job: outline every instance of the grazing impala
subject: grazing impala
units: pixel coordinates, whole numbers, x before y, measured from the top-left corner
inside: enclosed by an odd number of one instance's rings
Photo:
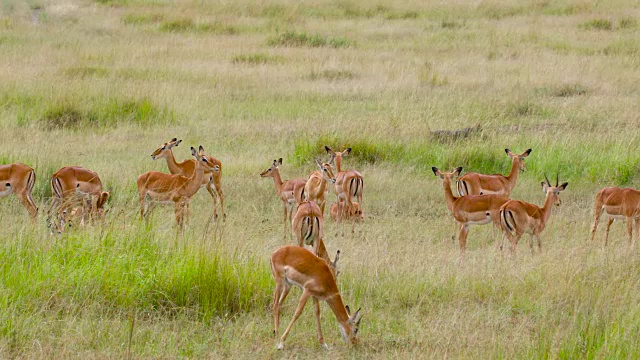
[[[67,219],[67,214],[71,213],[72,208],[79,206],[83,210],[79,211],[82,217],[81,223],[84,223],[84,219],[88,214],[91,219],[102,219],[104,216],[104,206],[111,193],[103,191],[102,183],[97,173],[93,171],[77,166],[69,166],[60,169],[52,175],[51,181],[52,201],[51,207],[49,211],[49,223],[52,216],[56,219],[54,227],[59,232],[63,230]]]
[[[355,216],[356,221],[363,221],[363,215],[359,205],[357,202],[353,202],[351,211],[344,213],[345,219],[350,219]],[[338,203],[333,203],[330,209],[330,217],[333,221],[337,221],[339,216],[338,209]]]
[[[346,217],[345,213],[355,212],[352,199],[355,197],[361,209],[364,183],[362,174],[355,170],[342,171],[342,158],[351,152],[351,147],[341,152],[336,152],[327,146],[325,146],[325,150],[332,156],[332,161],[335,163],[337,172],[334,186],[337,198],[339,218],[338,218],[343,224],[343,235],[344,233],[344,220]],[[352,220],[352,233],[355,232],[355,216]],[[340,201],[344,199],[344,203]]]
[[[174,138],[162,145],[151,154],[153,160],[165,158],[171,174],[175,174],[182,175],[186,177],[191,177],[195,168],[195,160],[189,159],[182,162],[176,162],[172,149],[180,144],[183,140],[178,140]],[[208,161],[213,164],[218,166],[218,171],[205,171],[205,176],[201,187],[205,187],[210,194],[213,201],[213,215],[215,220],[218,217],[217,210],[218,197],[220,201],[220,206],[223,216],[223,221],[226,221],[226,214],[224,210],[224,196],[221,189],[221,181],[222,165],[220,161],[210,156],[207,156]],[[204,152],[199,154],[203,156]]]
[[[459,175],[463,167],[459,167],[452,172],[448,173],[444,173],[435,167],[431,167],[434,174],[442,179],[446,202],[449,210],[457,222],[460,223],[460,234],[459,238],[461,257],[461,262],[464,262],[466,246],[466,241],[470,225],[482,225],[490,223],[499,226],[499,208],[509,200],[507,197],[499,195],[472,195],[455,197],[451,189],[451,179]]]
[[[608,217],[608,221],[605,234],[605,246],[607,245],[610,227],[615,219],[626,219],[627,223],[627,230],[630,244],[634,245],[633,236],[633,221],[635,218],[636,230],[636,238],[638,238],[640,231],[640,191],[629,188],[624,188],[608,187],[603,189],[597,194],[594,213],[595,219],[591,232],[591,240],[594,240],[600,217],[604,209]]]
[[[322,163],[318,158],[314,158],[319,170],[313,172],[310,176],[305,185],[304,193],[307,199],[307,200],[316,202],[319,206],[322,214],[324,215],[326,200],[326,194],[328,191],[327,183],[329,182],[335,185],[336,179],[333,173],[333,170],[329,162]]]
[[[304,200],[304,188],[307,180],[299,178],[286,181],[282,180],[280,175],[278,166],[282,164],[282,157],[278,160],[274,160],[271,166],[260,174],[261,177],[271,177],[274,179],[275,189],[283,204],[284,212],[284,238],[287,239],[287,222],[292,223],[293,209],[294,205],[299,204]],[[287,217],[289,217],[288,222]]]
[[[285,246],[276,250],[271,257],[271,266],[272,274],[276,283],[273,300],[274,322],[274,335],[278,336],[280,306],[284,302],[293,284],[303,290],[298,306],[292,319],[283,334],[277,348],[283,350],[285,340],[294,323],[301,314],[309,298],[313,297],[314,301],[318,340],[323,347],[327,348],[321,330],[319,301],[325,301],[334,313],[339,324],[344,341],[356,345],[358,328],[361,318],[360,309],[351,315],[348,307],[344,305],[334,278],[327,263],[306,249],[296,246]]]
[[[512,167],[510,173],[506,176],[499,174],[487,175],[476,173],[468,173],[458,179],[457,184],[457,189],[460,196],[471,195],[493,194],[502,195],[509,197],[517,181],[519,171],[526,171],[524,160],[532,151],[530,148],[521,154],[515,154],[508,149],[505,149],[506,154],[512,159]]]
[[[140,212],[142,218],[147,217],[152,210],[154,203],[173,203],[174,205],[176,220],[180,229],[183,227],[184,213],[190,199],[199,189],[205,176],[206,171],[215,171],[219,170],[219,165],[212,163],[204,153],[204,149],[201,145],[197,153],[195,148],[191,147],[192,156],[196,159],[194,171],[190,177],[174,174],[168,174],[152,171],[143,174],[138,177],[137,184],[139,196]],[[149,198],[152,204],[145,210]],[[189,218],[188,207],[187,209],[187,219]]]
[[[541,246],[540,234],[545,228],[551,213],[553,205],[557,206],[561,205],[560,192],[566,189],[568,182],[559,185],[558,177],[556,180],[556,185],[553,187],[545,175],[546,182],[541,183],[543,191],[547,195],[543,207],[522,201],[515,200],[511,200],[504,204],[500,209],[500,217],[501,227],[504,235],[502,239],[506,238],[510,241],[512,254],[515,254],[516,246],[522,236],[525,232],[536,238],[540,252]],[[532,254],[534,251],[533,240],[530,243]]]
[[[32,192],[36,178],[35,171],[30,167],[21,163],[11,163],[13,164],[0,165],[0,197],[8,196],[13,192],[29,213],[32,219],[36,220],[38,209],[32,197]]]

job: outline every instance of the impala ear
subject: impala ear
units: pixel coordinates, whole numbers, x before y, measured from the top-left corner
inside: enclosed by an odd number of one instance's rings
[[[562,191],[565,190],[568,185],[568,182],[563,183],[561,186],[558,187],[558,191]]]
[[[202,145],[200,145],[199,148],[199,153],[201,156],[205,154],[205,151]]]
[[[325,149],[327,152],[328,153],[334,155],[335,153],[332,149],[325,145]]]
[[[459,167],[455,169],[454,174],[456,176],[457,176],[462,172],[463,168],[464,167]]]
[[[510,149],[506,148],[505,149],[505,153],[510,157],[512,157],[512,153],[511,153]]]
[[[440,177],[442,180],[444,177],[441,172],[437,167],[432,167],[432,170],[436,176]]]
[[[337,252],[333,262],[332,262],[334,267],[338,267],[337,266],[339,260],[340,254],[340,250],[337,250]]]
[[[197,153],[195,148],[193,147],[191,147],[191,150],[192,156],[197,157]]]
[[[282,158],[279,158],[278,161],[278,165],[282,165]]]
[[[322,162],[316,157],[314,157],[314,160],[319,167],[322,167]]]
[[[542,189],[544,193],[547,193],[547,191],[549,187],[549,186],[546,182],[542,181],[544,182],[541,182]]]
[[[342,153],[343,156],[345,156],[349,155],[352,150],[352,148],[348,147],[350,148],[345,149]]]
[[[527,149],[521,156],[521,157],[525,157],[529,156],[532,150],[533,149]]]
[[[349,314],[349,317],[351,312],[349,306],[347,305],[346,304],[345,308],[347,312],[348,316]]]

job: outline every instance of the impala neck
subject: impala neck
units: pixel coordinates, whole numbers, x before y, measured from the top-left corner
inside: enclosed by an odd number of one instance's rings
[[[334,161],[335,161],[336,168],[337,172],[342,172],[342,156],[336,156]]]
[[[187,192],[195,194],[199,189],[202,183],[204,177],[205,167],[199,163],[201,162],[196,160],[195,168],[193,174],[189,177],[189,181],[186,186]]]
[[[167,162],[168,166],[169,169],[172,174],[178,174],[182,173],[181,169],[175,159],[172,149],[168,149],[168,154],[165,158]]]
[[[444,187],[445,199],[447,203],[447,207],[448,207],[450,211],[453,211],[453,205],[456,199],[457,199],[453,194],[451,188],[451,180],[449,177],[445,176],[442,182]]]
[[[551,213],[552,209],[554,205],[555,196],[552,192],[548,192],[546,197],[545,202],[541,210],[542,210],[542,223],[545,225]]]
[[[508,181],[509,190],[512,190],[515,186],[517,181],[519,170],[519,162],[521,161],[518,156],[514,156],[512,160],[512,165],[511,170],[507,177],[506,177]]]
[[[279,171],[278,169],[274,169],[272,173],[273,174],[272,176],[274,180],[275,189],[278,194],[281,194],[283,185],[283,182],[279,173]]]

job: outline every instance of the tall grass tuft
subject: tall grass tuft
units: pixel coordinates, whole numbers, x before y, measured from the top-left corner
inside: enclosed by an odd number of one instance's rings
[[[318,34],[308,34],[304,32],[288,31],[273,37],[268,40],[268,45],[272,46],[295,47],[327,47],[340,48],[352,46],[351,42],[345,38],[341,37],[328,38],[325,36]]]

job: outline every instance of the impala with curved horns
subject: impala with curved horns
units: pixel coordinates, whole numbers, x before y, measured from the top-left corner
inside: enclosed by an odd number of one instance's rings
[[[333,170],[329,162],[331,158],[326,162],[323,163],[319,158],[313,158],[318,168],[318,170],[311,173],[305,185],[304,192],[307,200],[316,202],[319,206],[322,214],[324,215],[326,202],[326,194],[328,191],[327,183],[335,184],[336,180]]]
[[[541,245],[540,234],[545,228],[551,213],[553,205],[560,206],[561,202],[559,195],[569,184],[566,182],[559,186],[559,175],[556,179],[556,185],[552,186],[549,180],[545,175],[546,182],[541,183],[543,192],[546,194],[545,204],[541,207],[527,202],[516,200],[511,200],[504,204],[500,209],[500,223],[503,233],[503,239],[508,239],[511,244],[511,253],[515,254],[517,244],[524,233],[528,233],[537,240],[539,251],[541,251]],[[534,253],[533,241],[530,241],[531,252]]]
[[[193,195],[198,191],[202,184],[206,171],[215,171],[219,170],[219,165],[212,163],[204,153],[204,149],[200,145],[198,153],[195,148],[191,147],[191,151],[192,155],[196,160],[194,171],[190,178],[182,175],[172,174],[167,174],[154,171],[150,171],[139,176],[137,182],[139,196],[140,210],[141,218],[146,218],[152,210],[155,203],[167,204],[174,203],[175,218],[180,229],[184,228],[183,227],[185,208],[187,213],[187,219],[189,219],[188,203]],[[148,200],[152,203],[147,207]]]
[[[348,155],[353,150],[349,147],[343,151],[339,152],[334,151],[326,145],[325,150],[330,154],[337,170],[336,179],[334,186],[336,194],[338,206],[339,220],[343,225],[343,236],[344,234],[344,221],[348,212],[355,212],[353,205],[353,198],[356,198],[361,209],[362,207],[362,202],[364,183],[363,177],[357,170],[342,170],[342,163],[343,157]],[[352,220],[352,233],[355,233],[355,216]],[[336,236],[338,226],[336,223]]]
[[[321,346],[328,348],[324,340],[321,329],[319,301],[325,301],[336,316],[343,338],[347,342],[355,345],[357,341],[357,334],[361,318],[360,309],[351,315],[348,307],[345,306],[339,292],[335,279],[326,262],[306,249],[296,246],[285,246],[276,250],[271,256],[271,266],[272,274],[276,284],[273,299],[274,323],[274,334],[277,338],[279,331],[279,323],[280,307],[289,293],[293,284],[302,289],[302,294],[293,318],[285,330],[277,347],[279,349],[284,349],[284,342],[293,325],[301,314],[309,298],[313,298],[315,311],[317,336]]]
[[[0,165],[0,198],[14,193],[20,202],[28,211],[32,219],[36,219],[38,213],[38,209],[32,197],[32,192],[36,179],[35,171],[30,167],[21,163],[14,163],[10,164]]]
[[[635,218],[636,230],[636,238],[638,238],[640,233],[640,191],[634,189],[628,188],[607,187],[597,193],[594,212],[595,220],[591,232],[591,240],[594,240],[600,217],[603,211],[608,215],[608,221],[605,234],[605,246],[607,245],[610,227],[614,220],[619,219],[626,219],[627,225],[627,231],[630,245],[634,246],[633,235],[633,221]]]
[[[163,144],[151,154],[152,160],[162,159],[166,159],[169,170],[171,174],[182,175],[186,177],[191,177],[195,169],[195,159],[188,159],[181,162],[177,162],[173,153],[173,148],[178,146],[183,141],[173,137],[169,142]],[[220,206],[223,216],[223,221],[226,221],[226,214],[224,208],[224,196],[221,187],[222,163],[218,160],[210,156],[207,156],[208,161],[213,164],[218,166],[218,170],[210,171],[205,171],[205,176],[201,186],[206,188],[213,200],[213,213],[214,219],[218,219],[217,207],[219,197],[220,202]],[[200,153],[201,157],[206,154]]]
[[[506,153],[512,160],[512,165],[510,173],[506,176],[500,174],[488,175],[476,173],[468,173],[458,179],[457,184],[457,189],[460,196],[471,195],[494,194],[501,195],[509,197],[517,182],[518,172],[523,172],[527,169],[523,160],[531,153],[532,149],[527,150],[521,154],[516,154],[505,148]]]
[[[287,223],[292,221],[293,211],[294,206],[301,203],[304,199],[304,189],[307,180],[299,178],[283,181],[280,175],[278,166],[282,164],[282,157],[278,160],[274,160],[271,166],[260,174],[261,177],[272,177],[274,181],[275,189],[283,204],[284,212],[284,238],[287,239]]]
[[[499,211],[501,206],[506,203],[509,199],[505,196],[489,194],[487,195],[472,195],[455,197],[451,189],[451,179],[459,175],[463,167],[458,167],[452,172],[446,173],[441,171],[435,167],[431,167],[434,174],[442,179],[446,203],[455,220],[460,224],[460,233],[459,238],[461,258],[462,263],[465,259],[466,242],[470,225],[482,225],[492,223],[496,226],[499,226]]]
[[[81,207],[82,223],[87,215],[92,219],[98,219],[102,220],[104,217],[104,206],[111,193],[103,191],[102,183],[97,173],[91,170],[77,166],[68,166],[60,169],[52,175],[51,181],[52,201],[49,213],[49,217],[48,222],[51,227],[51,217],[56,218],[52,228],[60,232],[64,229],[67,218],[73,207]]]

